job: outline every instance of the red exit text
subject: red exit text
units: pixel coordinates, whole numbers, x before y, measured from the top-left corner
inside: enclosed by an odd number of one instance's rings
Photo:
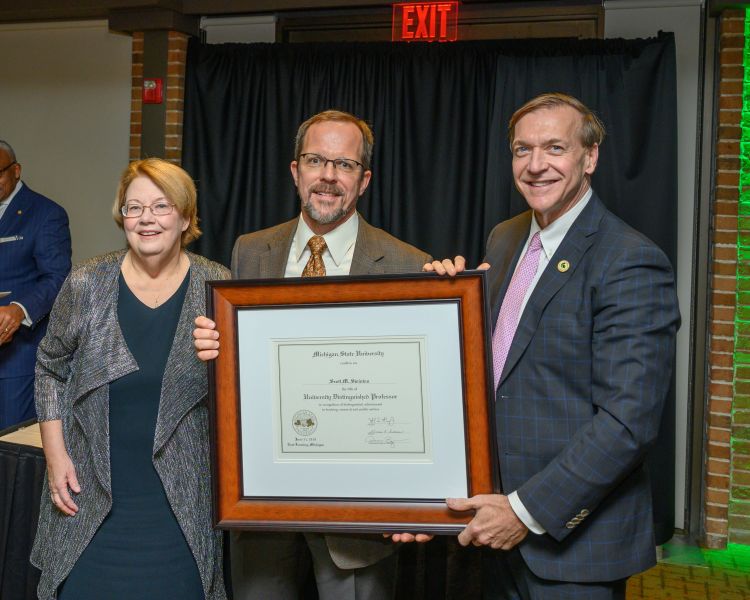
[[[455,41],[457,37],[458,13],[458,2],[453,0],[448,2],[421,2],[399,3],[393,4],[392,34],[392,41]]]

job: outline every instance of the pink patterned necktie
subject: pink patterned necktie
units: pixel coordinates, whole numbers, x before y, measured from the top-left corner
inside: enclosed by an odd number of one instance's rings
[[[513,276],[503,300],[492,339],[494,382],[494,389],[497,389],[510,347],[516,331],[520,316],[520,309],[527,291],[536,274],[542,248],[539,231],[533,235],[527,250]]]

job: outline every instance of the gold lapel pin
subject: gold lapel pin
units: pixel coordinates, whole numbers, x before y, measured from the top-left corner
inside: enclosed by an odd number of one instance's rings
[[[570,262],[566,260],[562,260],[557,263],[557,268],[559,272],[563,273],[569,270],[570,266]]]
[[[22,215],[22,213],[23,211],[19,209],[17,212],[18,215]]]

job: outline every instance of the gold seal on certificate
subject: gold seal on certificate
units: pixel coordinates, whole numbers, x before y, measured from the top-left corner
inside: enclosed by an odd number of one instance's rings
[[[315,431],[317,427],[317,420],[314,414],[307,410],[300,410],[295,413],[292,421],[292,425],[296,433],[305,437],[312,435]]]

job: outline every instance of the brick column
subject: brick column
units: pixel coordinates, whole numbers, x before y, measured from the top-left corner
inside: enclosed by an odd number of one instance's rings
[[[143,129],[144,125],[142,97],[144,70],[144,32],[133,32],[132,61],[130,148],[130,161],[144,158],[143,138],[144,133],[149,136],[151,150],[145,150],[149,155],[164,158],[177,164],[181,164],[184,96],[184,84],[186,53],[189,36],[177,31],[162,32],[166,38],[166,65],[163,58],[150,58],[152,72],[155,67],[152,63],[156,59],[159,76],[164,72],[164,99],[165,107],[163,121],[160,116],[154,124],[154,113],[151,113],[151,124],[156,127],[145,133]],[[160,133],[162,123],[164,127],[163,140]]]
[[[143,46],[144,36],[142,32],[135,32],[132,34],[131,103],[130,136],[129,153],[129,161],[141,159],[142,108],[143,55]]]
[[[187,45],[189,36],[183,33],[170,31],[168,35],[168,64],[167,68],[166,97],[167,106],[166,115],[165,146],[165,158],[177,164],[181,164],[184,99],[184,83]]]
[[[740,119],[742,102],[744,25],[744,10],[726,10],[720,18],[719,60],[720,66],[718,132],[716,143],[716,170],[711,229],[712,244],[709,348],[709,402],[706,427],[706,486],[704,512],[705,544],[712,548],[726,547],[728,532],[728,516],[730,481],[731,434],[734,370],[738,208]],[[745,339],[738,339],[737,344],[745,344]],[[747,340],[750,349],[750,335]]]

